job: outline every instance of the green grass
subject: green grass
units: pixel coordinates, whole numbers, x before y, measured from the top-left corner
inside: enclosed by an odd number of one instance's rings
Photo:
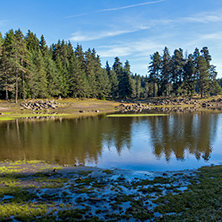
[[[166,116],[169,114],[111,114],[106,116],[107,117],[143,117],[158,116]]]
[[[202,167],[198,174],[198,180],[190,181],[192,183],[184,193],[180,193],[176,195],[169,194],[165,196],[160,197],[155,201],[158,205],[155,209],[155,211],[161,213],[163,216],[160,221],[222,221],[222,188],[222,166],[216,166],[214,167]],[[175,213],[171,215],[166,215],[169,213]]]
[[[37,114],[17,114],[13,113],[15,114],[10,113],[6,114],[8,113],[3,113],[2,117],[1,115],[0,117],[0,121],[5,121],[14,120],[22,118],[30,117],[34,118],[35,117],[44,117],[59,116],[67,116],[72,114],[43,114],[45,113]]]

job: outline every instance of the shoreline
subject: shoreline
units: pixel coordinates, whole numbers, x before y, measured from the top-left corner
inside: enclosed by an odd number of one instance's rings
[[[95,116],[100,114],[116,112],[120,111],[123,112],[135,111],[139,113],[143,110],[148,110],[156,112],[183,112],[187,111],[192,112],[196,112],[206,110],[206,111],[213,110],[211,111],[221,112],[222,108],[222,100],[221,96],[214,96],[207,98],[191,98],[187,97],[165,98],[149,98],[145,100],[121,100],[117,101],[113,100],[84,99],[52,99],[51,101],[46,99],[40,100],[41,99],[20,101],[16,104],[12,102],[8,101],[0,100],[0,121],[5,121],[19,119],[21,118],[26,119],[30,119],[37,120],[41,118],[48,117],[76,118],[81,117],[91,116]]]
[[[217,171],[222,169],[222,166],[214,166],[204,167],[194,170],[190,170],[158,172],[140,171],[113,169],[102,169],[95,167],[50,165],[42,162],[36,161],[21,162],[1,162],[0,165],[0,220],[13,219],[20,221],[44,221],[48,220],[57,221],[161,221],[159,220],[173,221],[185,215],[188,209],[184,211],[183,204],[169,208],[178,197],[185,205],[187,201],[187,196],[196,194],[196,189],[200,186],[201,182],[209,170]],[[213,180],[211,175],[207,180]],[[209,186],[207,192],[210,192]],[[199,206],[196,203],[195,208]],[[199,216],[197,214],[190,216]],[[201,186],[205,185],[205,181]],[[204,188],[201,192],[205,192]],[[216,188],[212,187],[213,191]],[[197,194],[200,195],[199,190]]]

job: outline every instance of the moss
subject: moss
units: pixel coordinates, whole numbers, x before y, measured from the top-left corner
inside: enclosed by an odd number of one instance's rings
[[[104,184],[95,182],[96,183],[93,183],[92,187],[97,188],[104,188],[106,186]]]
[[[164,214],[163,220],[168,221],[185,221],[183,220],[192,221],[220,221],[222,218],[221,208],[222,206],[222,189],[221,191],[222,183],[222,166],[216,166],[214,167],[205,167],[201,168],[197,176],[198,176],[199,180],[193,183],[182,193],[174,195],[169,194],[164,197],[160,197],[154,202],[159,204],[154,210]],[[166,215],[166,213],[176,213],[176,215]]]
[[[85,214],[85,210],[83,209],[79,210],[81,209],[69,209],[71,210],[66,210],[60,211],[58,212],[58,216],[60,219],[64,219],[69,218],[69,222],[70,221],[73,219],[82,219],[84,214]]]
[[[102,172],[108,174],[113,174],[113,171],[108,169],[107,170],[103,170]]]
[[[149,193],[162,193],[162,189],[157,186],[151,186],[153,187],[145,188],[139,188],[138,191],[140,191],[144,194]]]
[[[75,192],[77,193],[92,193],[94,189],[93,188],[89,188],[83,187],[85,188],[79,189]]]
[[[92,170],[80,170],[79,169],[78,174],[82,176],[87,176],[92,173]]]
[[[40,206],[34,208],[32,205],[28,204],[19,205],[14,203],[7,203],[9,204],[0,205],[0,210],[1,214],[0,215],[0,219],[1,221],[5,220],[10,217],[14,215],[15,219],[22,221],[32,221],[35,217],[44,215],[47,211],[46,205],[45,204],[39,205]]]
[[[80,183],[86,185],[88,185],[92,183],[93,181],[93,179],[91,178],[85,178],[83,179],[76,179],[75,181],[76,183]]]

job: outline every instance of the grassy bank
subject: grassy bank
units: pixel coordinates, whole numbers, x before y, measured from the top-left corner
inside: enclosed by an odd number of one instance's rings
[[[76,99],[64,99],[60,100],[56,100],[59,104],[57,109],[47,109],[36,111],[29,110],[25,109],[21,109],[20,105],[21,101],[17,104],[10,102],[0,101],[0,111],[3,115],[0,115],[0,121],[4,121],[13,120],[21,118],[30,118],[37,119],[40,117],[69,117],[71,118],[85,116],[94,116],[99,114],[97,113],[103,113],[112,112],[116,110],[115,107],[119,105],[119,103],[114,101],[105,101],[94,99],[86,99],[82,100]],[[35,102],[40,100],[31,100]]]
[[[55,100],[58,104],[58,109],[46,109],[35,111],[30,110],[26,109],[21,109],[20,104],[24,101],[18,101],[18,104],[13,103],[12,101],[7,102],[3,100],[0,100],[0,113],[3,113],[0,116],[0,121],[4,121],[13,120],[21,118],[33,118],[38,117],[70,117],[70,118],[86,116],[93,116],[97,115],[101,113],[107,113],[117,111],[116,107],[120,105],[122,102],[111,101],[92,99],[74,99],[68,98],[70,99],[65,99]],[[170,108],[174,107],[178,108],[193,107],[195,106],[191,104],[184,104],[180,105],[151,105],[152,109],[159,108]],[[197,107],[199,111],[204,110],[208,110],[210,109],[205,109],[201,107],[202,102],[206,102],[211,100],[221,98],[218,96],[214,97],[210,97],[201,99],[196,97],[200,102],[196,107]],[[165,98],[148,98],[147,100],[143,100],[137,101],[143,104],[152,103],[159,100]],[[125,104],[135,104],[136,101],[132,102],[129,101]],[[33,102],[40,101],[38,100],[30,100]],[[170,98],[171,101],[175,98]]]
[[[62,166],[50,165],[37,161],[21,162],[6,162],[0,164],[0,221],[9,221],[14,219],[18,221],[127,221],[130,219],[133,221],[221,221],[222,197],[222,166],[203,167],[196,171],[189,170],[174,172],[153,173],[149,172],[139,173],[121,170],[104,170],[96,168],[90,168],[78,166]]]

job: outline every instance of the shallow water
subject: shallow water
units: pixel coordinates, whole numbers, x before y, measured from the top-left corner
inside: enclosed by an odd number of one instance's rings
[[[96,166],[104,168],[110,168],[112,167],[125,169],[161,171],[166,170],[170,170],[193,169],[205,165],[222,163],[222,113],[201,112],[196,114],[188,113],[172,114],[167,116],[124,118],[108,118],[104,115],[100,116],[75,119],[62,119],[43,121],[31,121],[24,120],[5,122],[0,123],[0,160],[43,160],[50,163],[69,164],[82,164],[88,166]]]

